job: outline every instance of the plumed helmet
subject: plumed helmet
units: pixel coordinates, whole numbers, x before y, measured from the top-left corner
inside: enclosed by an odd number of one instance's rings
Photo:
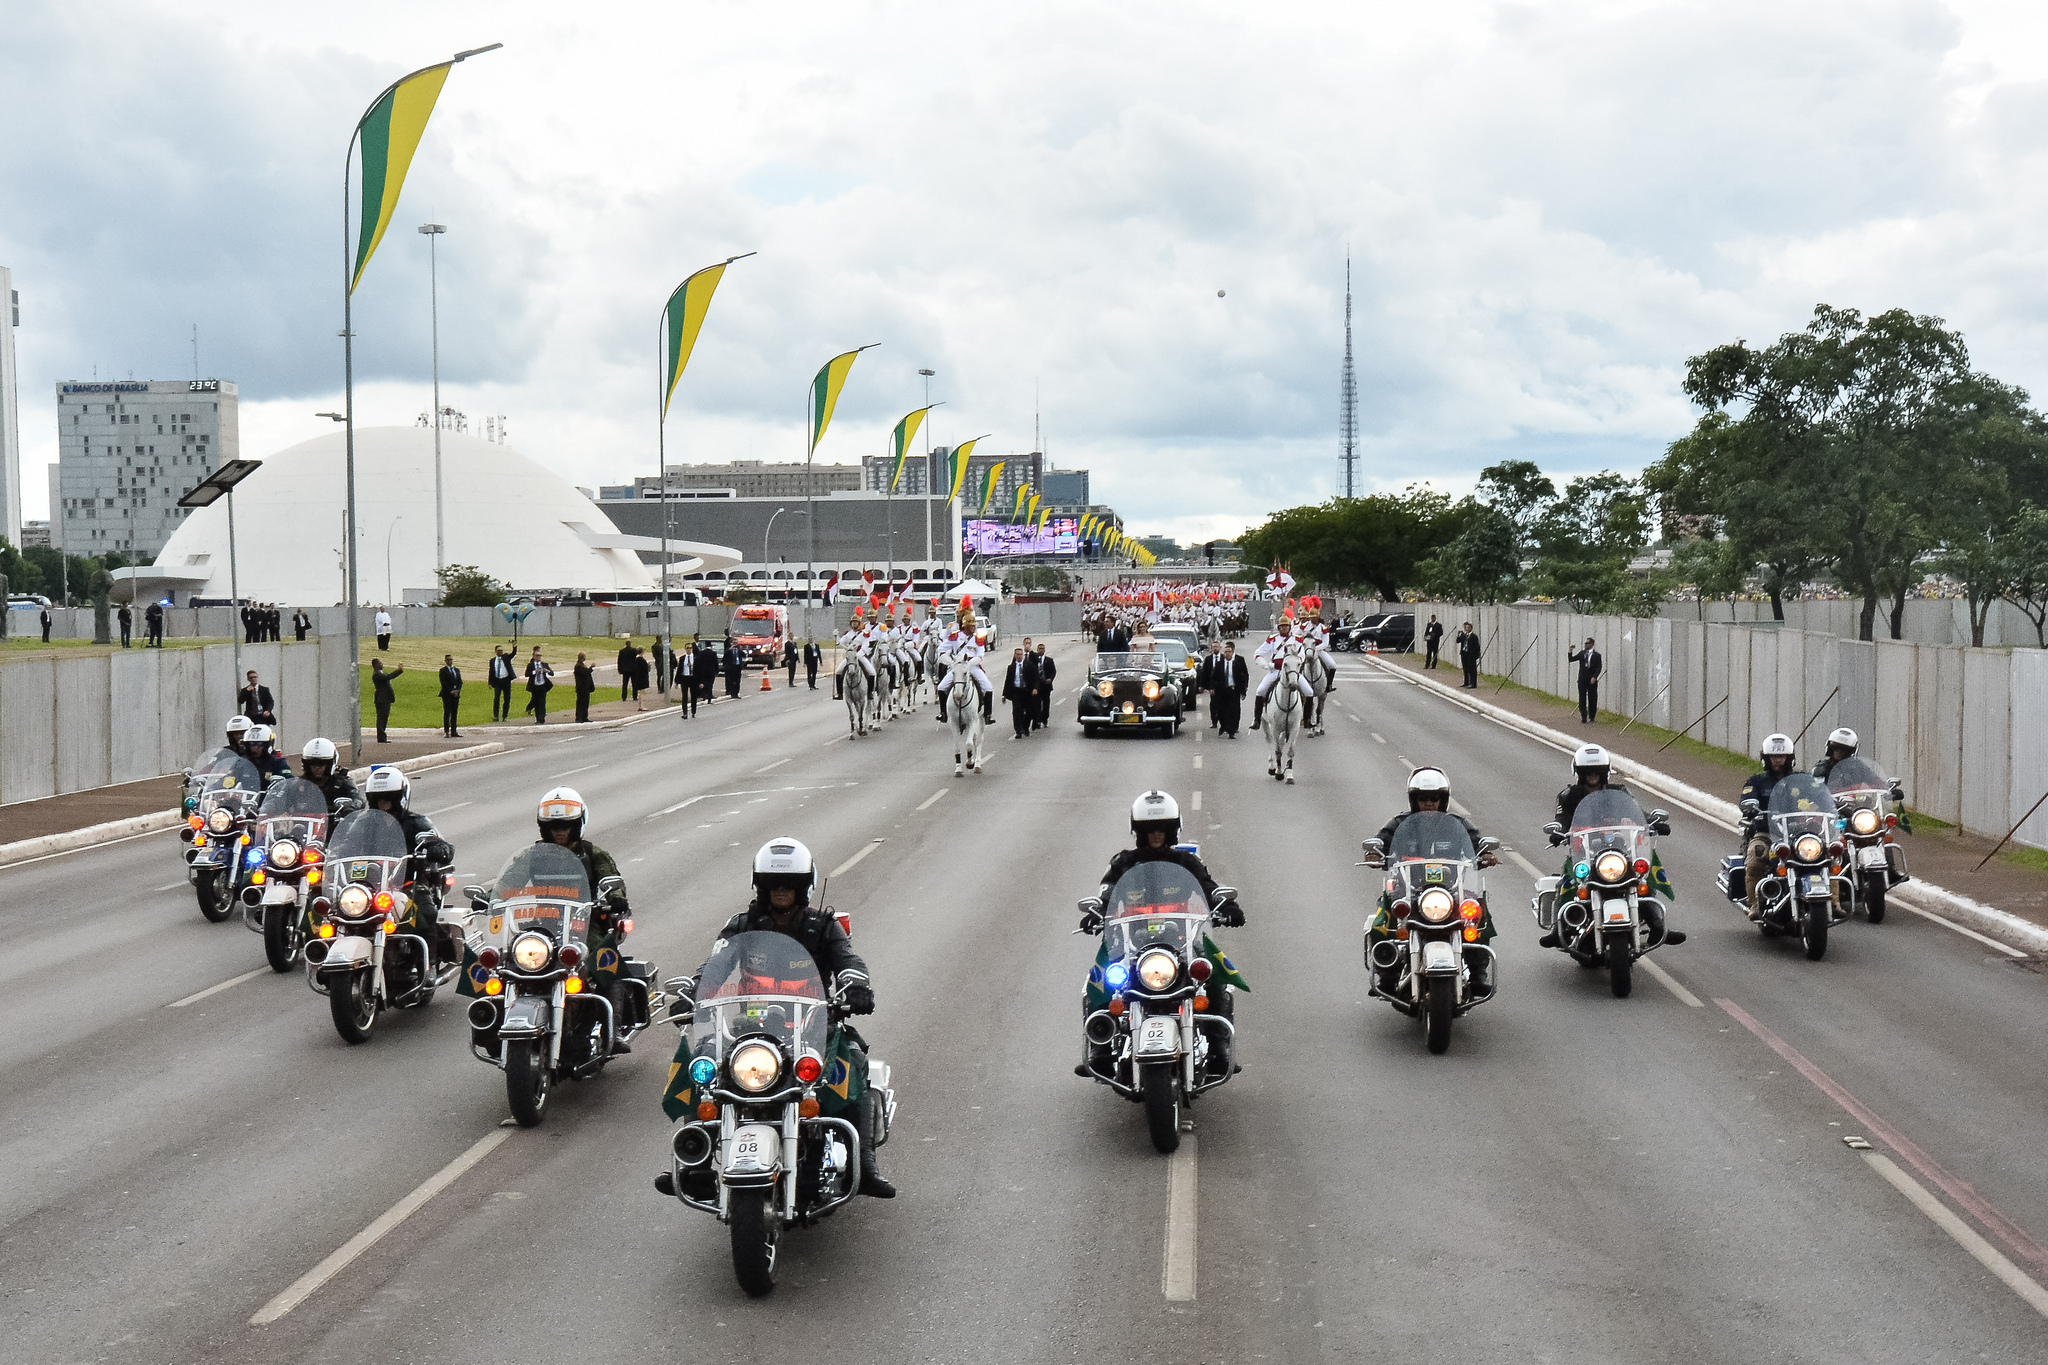
[[[1612,766],[1608,752],[1600,745],[1588,743],[1580,747],[1573,756],[1573,771],[1582,776],[1592,771],[1597,771],[1606,776]]]
[[[1162,790],[1154,789],[1141,793],[1135,800],[1131,809],[1131,827],[1142,847],[1146,835],[1155,830],[1165,832],[1169,844],[1177,839],[1180,827],[1180,811],[1174,797]]]
[[[570,826],[572,840],[581,839],[587,820],[588,812],[586,803],[575,789],[565,786],[558,786],[545,793],[537,805],[536,820],[543,839],[548,838],[548,826],[566,824]]]
[[[1829,734],[1827,744],[1831,747],[1840,747],[1845,749],[1851,754],[1855,753],[1859,746],[1859,740],[1855,731],[1846,727],[1836,729]]]
[[[1419,808],[1419,800],[1426,797],[1440,799],[1443,804],[1442,809],[1448,811],[1451,792],[1451,785],[1446,774],[1436,767],[1419,767],[1412,772],[1407,789],[1411,813]]]
[[[752,881],[764,903],[772,890],[783,888],[795,890],[799,906],[807,904],[816,882],[815,864],[810,850],[794,837],[779,836],[760,847],[754,858]]]
[[[1782,733],[1773,733],[1766,737],[1760,748],[1760,757],[1767,761],[1771,757],[1784,757],[1790,760],[1795,756],[1794,743],[1790,737]]]

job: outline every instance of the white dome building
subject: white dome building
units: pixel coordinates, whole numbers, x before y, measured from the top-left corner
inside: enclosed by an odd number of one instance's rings
[[[658,587],[659,569],[641,563],[635,551],[660,547],[657,539],[622,535],[595,503],[561,477],[508,447],[444,430],[441,435],[447,563],[472,565],[519,590],[644,591]],[[235,550],[242,598],[310,607],[342,601],[346,592],[341,552],[346,501],[346,433],[337,431],[275,453],[235,489]],[[359,538],[358,601],[366,605],[402,602],[410,590],[437,591],[433,430],[423,427],[358,428],[355,440]],[[173,591],[220,599],[230,598],[227,500],[191,512],[148,569],[122,570],[116,596],[157,597]],[[740,560],[738,551],[671,540],[672,575],[721,568]]]

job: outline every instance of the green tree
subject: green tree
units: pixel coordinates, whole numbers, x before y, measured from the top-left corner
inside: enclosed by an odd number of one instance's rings
[[[452,564],[436,570],[441,592],[436,605],[447,607],[492,607],[506,599],[511,591],[510,586],[495,579],[474,565]]]
[[[1399,589],[1416,584],[1418,563],[1455,536],[1463,517],[1447,495],[1416,484],[1398,494],[1380,494],[1282,510],[1238,539],[1249,566],[1286,565],[1301,584],[1320,584],[1335,590],[1372,590],[1384,601],[1398,600]],[[1238,576],[1248,579],[1263,578],[1265,570],[1252,566]]]
[[[2034,504],[2021,507],[2006,526],[1999,542],[2001,595],[2025,614],[2036,628],[2038,647],[2048,648],[2048,510]]]
[[[1521,594],[1521,563],[1518,548],[1519,534],[1510,516],[1495,507],[1470,498],[1461,504],[1464,513],[1462,530],[1451,540],[1418,566],[1418,583],[1428,595],[1444,600],[1472,604],[1512,601]]]
[[[1535,561],[1528,577],[1529,586],[1538,593],[1589,611],[1640,611],[1643,585],[1629,574],[1629,563],[1648,541],[1649,499],[1637,480],[1608,471],[1571,480],[1563,494],[1546,507],[1534,523]]]
[[[47,593],[48,589],[44,582],[40,567],[24,552],[16,550],[5,538],[0,538],[0,574],[6,577],[8,595]]]

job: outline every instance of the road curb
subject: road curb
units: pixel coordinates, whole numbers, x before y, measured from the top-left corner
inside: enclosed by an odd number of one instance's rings
[[[174,809],[0,845],[0,867],[54,854],[107,843],[175,827],[182,823],[182,814]],[[506,751],[506,744],[495,742],[402,760],[393,766],[408,774]],[[352,770],[351,776],[360,783],[370,775],[368,766]]]
[[[1918,877],[1890,893],[1929,912],[1944,914],[1984,934],[2031,953],[2048,953],[2048,929]],[[1735,803],[1716,798],[1649,766],[1611,753],[1612,766],[1626,779],[1732,832],[1738,827],[1739,811]],[[1375,666],[1469,710],[1567,753],[1574,752],[1582,741],[1439,681],[1375,661]]]

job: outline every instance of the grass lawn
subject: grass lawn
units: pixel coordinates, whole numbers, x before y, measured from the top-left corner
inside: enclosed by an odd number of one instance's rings
[[[46,645],[41,641],[39,624],[25,635],[10,634],[0,645],[0,656],[52,655],[63,657],[112,653],[120,650],[117,625],[111,629],[113,644],[97,645],[90,638],[74,639],[54,638]],[[197,648],[208,645],[229,643],[227,639],[191,638],[167,638],[162,647],[168,650]],[[133,649],[145,648],[146,632],[138,630],[132,634]]]
[[[458,718],[461,725],[480,725],[490,722],[492,700],[488,680],[489,661],[495,646],[510,647],[511,640],[471,636],[438,638],[394,636],[390,651],[378,651],[374,636],[360,641],[362,718],[366,727],[375,727],[374,694],[370,679],[370,661],[381,658],[387,669],[399,664],[405,670],[393,684],[396,701],[388,724],[396,728],[439,728],[443,720],[438,675],[445,654],[452,654],[465,679]],[[555,671],[555,685],[549,694],[549,714],[574,713],[573,665],[578,651],[586,653],[593,667],[613,666],[624,640],[604,637],[553,637],[522,635],[519,642],[513,690],[514,717],[523,717],[528,698],[523,679],[524,666],[536,644]],[[617,700],[617,683],[599,686],[592,700]],[[652,636],[636,636],[633,641],[645,652],[652,646]]]

